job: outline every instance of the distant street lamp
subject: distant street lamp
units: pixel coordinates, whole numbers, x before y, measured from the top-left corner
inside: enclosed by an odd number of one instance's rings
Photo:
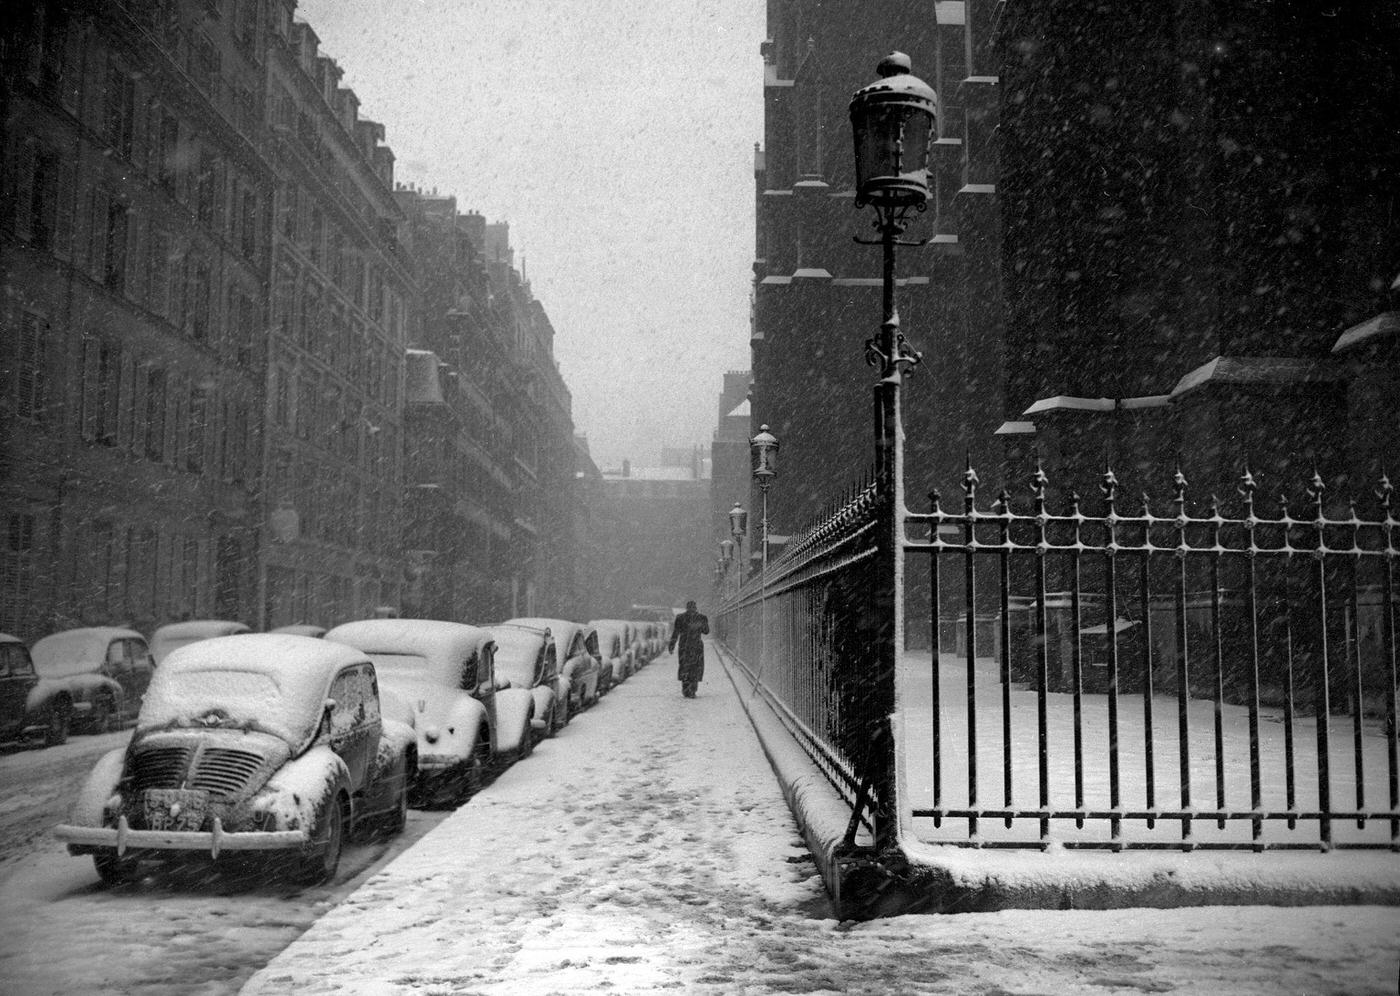
[[[736,640],[736,653],[742,656],[743,613],[739,601],[743,583],[743,540],[746,534],[748,514],[736,500],[729,513],[731,531],[738,567],[736,574],[735,599],[736,599],[735,609],[737,613]]]
[[[761,516],[760,523],[762,548],[760,572],[760,637],[758,666],[755,677],[755,689],[758,681],[757,675],[762,669],[766,652],[766,574],[768,565],[769,545],[768,491],[777,475],[777,458],[779,442],[764,423],[759,432],[749,441],[753,458],[753,475],[759,487],[761,496]]]

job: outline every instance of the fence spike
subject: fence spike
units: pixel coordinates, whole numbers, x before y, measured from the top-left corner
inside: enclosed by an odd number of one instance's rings
[[[1381,501],[1383,510],[1387,513],[1387,518],[1390,509],[1393,489],[1390,481],[1384,467],[1383,467],[1379,484],[1376,491],[1376,495]]]
[[[935,488],[929,491],[928,495],[931,505],[933,514],[941,512],[941,495],[939,490]]]
[[[1313,500],[1319,520],[1324,517],[1325,494],[1327,487],[1318,470],[1314,468],[1312,477],[1307,489],[1308,493]]]
[[[1107,505],[1111,509],[1116,499],[1119,483],[1114,472],[1109,464],[1105,462],[1105,467],[1102,477],[1100,489],[1104,496]]]
[[[977,473],[970,463],[970,454],[963,477],[963,487],[969,501],[975,499],[977,487],[979,480]]]
[[[1038,459],[1035,472],[1032,476],[1031,487],[1038,500],[1044,500],[1045,494],[1045,490],[1049,483],[1049,479]]]
[[[1078,515],[1080,510],[1081,496],[1077,490],[1071,490],[1069,497],[1070,510],[1072,515]]]
[[[1012,495],[1007,487],[1003,485],[998,494],[997,502],[1000,508],[1000,513],[1004,515],[1010,513],[1010,506]]]

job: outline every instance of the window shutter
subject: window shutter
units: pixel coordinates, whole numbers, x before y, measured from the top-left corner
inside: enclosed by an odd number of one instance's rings
[[[86,333],[82,338],[81,388],[81,402],[79,407],[80,429],[83,440],[91,441],[96,438],[100,412],[99,400],[100,396],[98,372],[101,342],[95,337]]]
[[[128,452],[132,450],[135,424],[135,360],[129,349],[121,353],[118,397],[117,445]]]
[[[37,157],[37,146],[31,139],[20,143],[12,169],[11,186],[14,196],[4,199],[8,216],[6,220],[20,239],[29,240],[32,236],[31,216],[34,198],[35,165]]]
[[[55,220],[53,238],[53,253],[61,259],[72,261],[74,253],[74,228],[75,165],[70,161],[63,161],[59,166],[55,194]]]

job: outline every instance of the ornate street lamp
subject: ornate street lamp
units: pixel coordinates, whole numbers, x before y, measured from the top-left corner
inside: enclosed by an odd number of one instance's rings
[[[742,587],[743,577],[743,541],[747,533],[748,512],[736,501],[729,513],[731,536],[733,540],[735,558],[738,564],[736,592]]]
[[[735,545],[733,540],[726,539],[719,542],[720,554],[720,559],[723,564],[726,574],[733,561]]]
[[[875,389],[876,489],[879,501],[876,560],[878,576],[889,580],[868,591],[868,615],[883,622],[874,638],[875,674],[888,676],[872,683],[868,707],[874,722],[864,779],[845,838],[853,841],[865,801],[873,796],[879,803],[873,819],[877,849],[889,846],[896,826],[893,741],[888,720],[895,707],[893,677],[899,669],[899,634],[903,634],[904,597],[899,566],[905,534],[905,516],[900,395],[906,368],[918,363],[921,355],[905,341],[895,302],[895,246],[924,244],[899,238],[907,228],[910,211],[923,212],[929,196],[928,167],[930,144],[935,132],[937,97],[930,87],[911,73],[910,59],[896,51],[879,62],[880,79],[856,91],[849,105],[855,148],[856,207],[873,206],[879,239],[855,241],[882,246],[882,319],[879,336],[865,341],[865,362],[880,369]]]
[[[761,518],[760,522],[762,549],[760,565],[760,635],[758,669],[755,675],[755,688],[766,656],[766,574],[768,565],[769,543],[768,490],[777,475],[778,441],[765,423],[750,441],[753,458],[753,475],[759,487],[761,496]]]
[[[928,165],[930,144],[935,133],[937,97],[931,87],[912,74],[909,56],[896,51],[882,59],[877,68],[880,79],[854,92],[850,105],[855,151],[856,207],[874,206],[879,240],[856,239],[865,244],[880,244],[883,249],[883,315],[880,336],[866,341],[866,362],[880,367],[877,433],[877,472],[893,473],[899,387],[906,367],[919,362],[921,356],[908,345],[900,329],[895,300],[895,245],[922,245],[924,241],[908,241],[898,238],[907,229],[909,210],[924,211],[929,194]]]

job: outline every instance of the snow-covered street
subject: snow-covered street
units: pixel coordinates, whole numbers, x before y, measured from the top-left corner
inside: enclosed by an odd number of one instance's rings
[[[469,993],[496,996],[586,993],[1049,993],[1159,992],[1388,994],[1394,992],[1400,953],[1400,911],[1387,908],[1200,908],[1176,910],[1027,911],[951,916],[909,916],[858,925],[830,920],[824,893],[733,687],[712,654],[708,677],[695,701],[680,698],[672,657],[663,657],[573,723],[325,916],[246,985],[249,996],[290,993]]]

